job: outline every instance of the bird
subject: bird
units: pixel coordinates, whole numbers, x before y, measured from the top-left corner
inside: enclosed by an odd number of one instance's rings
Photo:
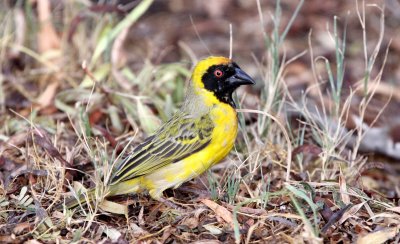
[[[199,61],[194,67],[181,108],[153,134],[148,137],[131,151],[127,157],[114,166],[108,185],[107,197],[111,196],[136,193],[147,191],[153,199],[162,201],[163,191],[169,188],[177,188],[183,183],[197,177],[227,156],[233,147],[238,133],[238,120],[235,103],[232,97],[235,90],[242,85],[252,85],[256,82],[234,62],[229,58],[218,56],[211,56]],[[95,190],[91,189],[84,195],[65,201],[65,206],[70,209],[95,198]]]

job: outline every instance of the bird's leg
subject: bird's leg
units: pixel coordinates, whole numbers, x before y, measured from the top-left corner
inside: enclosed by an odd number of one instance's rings
[[[209,191],[186,186],[182,186],[178,189],[185,192],[193,193],[198,195],[198,198],[203,198],[210,197],[210,195],[211,195]]]
[[[178,210],[182,212],[183,212],[187,211],[174,203],[172,201],[168,200],[162,196],[162,191],[154,189],[153,189],[149,191],[150,196],[154,199],[162,203],[168,207]]]
[[[185,211],[186,210],[182,208],[171,201],[162,197],[161,197],[158,199],[157,200],[162,203],[168,207],[181,211]]]

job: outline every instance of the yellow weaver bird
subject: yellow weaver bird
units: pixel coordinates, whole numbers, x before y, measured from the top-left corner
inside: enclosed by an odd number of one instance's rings
[[[160,127],[154,134],[146,139],[133,150],[130,155],[114,168],[108,189],[107,197],[109,196],[148,191],[151,197],[157,200],[161,200],[163,191],[172,187],[177,188],[183,183],[201,174],[220,161],[229,153],[233,146],[237,135],[238,127],[238,121],[232,94],[240,85],[255,84],[252,78],[239,68],[237,64],[224,57],[209,57],[202,60],[195,66],[183,105],[179,111],[167,122]],[[79,204],[78,199],[66,200],[66,207],[71,208]],[[90,200],[94,198],[94,189],[86,194]],[[85,197],[81,196],[78,198],[81,203],[85,202]]]

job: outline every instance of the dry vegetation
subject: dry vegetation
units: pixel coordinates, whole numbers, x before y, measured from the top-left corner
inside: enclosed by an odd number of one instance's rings
[[[331,243],[398,243],[400,238],[400,109],[400,49],[399,4],[395,1],[362,1],[269,1],[224,0],[216,1],[81,1],[32,0],[28,1],[0,1],[0,242],[68,242],[72,241],[134,243]],[[179,108],[184,95],[185,82],[190,78],[190,67],[199,58],[211,54],[228,56],[230,47],[229,23],[233,26],[233,58],[258,81],[256,87],[238,92],[240,132],[235,148],[225,160],[204,175],[174,190],[167,190],[163,195],[181,208],[173,209],[142,194],[103,199],[101,190],[94,205],[59,211],[53,207],[84,188],[105,186],[112,166]]]

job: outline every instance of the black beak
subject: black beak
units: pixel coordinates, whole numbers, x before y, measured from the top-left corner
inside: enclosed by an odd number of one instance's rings
[[[239,68],[235,68],[235,74],[227,79],[227,82],[228,80],[230,86],[234,87],[238,87],[241,85],[254,85],[255,83],[255,81],[247,74],[242,70]]]

